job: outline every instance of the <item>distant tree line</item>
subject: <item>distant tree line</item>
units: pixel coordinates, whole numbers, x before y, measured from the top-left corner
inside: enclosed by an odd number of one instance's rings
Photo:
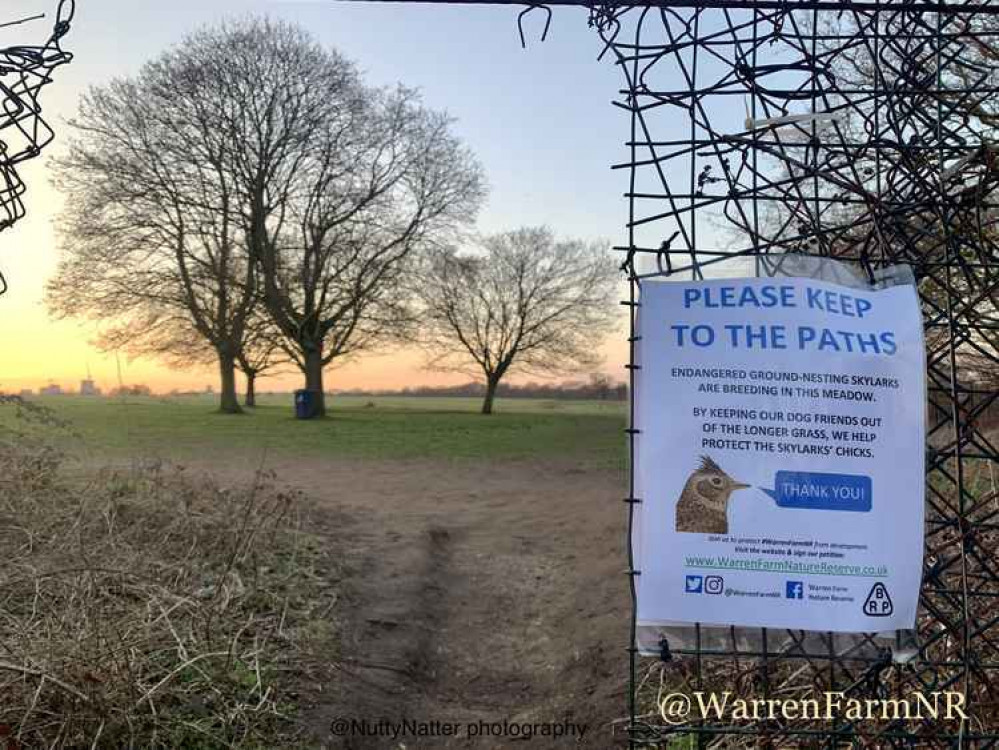
[[[112,397],[148,397],[153,395],[152,389],[148,386],[144,384],[136,384],[134,385],[123,385],[115,388],[109,391],[108,395]]]
[[[496,389],[495,396],[502,398],[521,398],[555,400],[586,400],[623,401],[628,399],[628,388],[626,383],[613,381],[603,376],[597,376],[586,382],[573,382],[553,384],[539,383],[527,383],[522,385],[500,384]],[[486,395],[487,385],[481,382],[471,382],[453,386],[427,386],[407,387],[395,390],[377,390],[351,389],[342,393],[355,396],[381,397],[392,396],[432,397],[467,397],[482,398]]]

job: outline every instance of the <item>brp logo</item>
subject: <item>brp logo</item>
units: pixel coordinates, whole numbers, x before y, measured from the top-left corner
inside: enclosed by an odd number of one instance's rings
[[[883,617],[890,616],[893,612],[893,604],[887,589],[884,584],[880,582],[875,582],[863,605],[863,610],[865,615],[873,617]]]

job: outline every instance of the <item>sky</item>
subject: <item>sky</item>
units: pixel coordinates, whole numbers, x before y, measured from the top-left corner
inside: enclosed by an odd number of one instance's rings
[[[60,255],[51,224],[63,202],[51,184],[47,160],[60,149],[81,93],[118,77],[126,77],[195,28],[235,16],[260,13],[299,24],[358,63],[370,85],[402,83],[421,89],[426,104],[456,117],[455,130],[478,156],[488,174],[491,198],[479,218],[478,230],[487,234],[525,225],[548,224],[560,235],[621,242],[626,218],[625,173],[609,169],[626,155],[627,113],[610,105],[619,87],[619,73],[608,59],[597,61],[601,46],[583,8],[555,8],[547,41],[540,42],[545,12],[536,10],[524,20],[528,47],[522,50],[516,21],[521,7],[343,2],[332,0],[79,0],[76,21],[63,46],[77,56],[72,64],[57,70],[54,82],[43,92],[43,109],[58,138],[43,157],[23,167],[28,218],[0,235],[0,265],[11,287],[0,299],[0,335],[3,340],[0,391],[36,388],[51,381],[73,389],[90,368],[100,387],[113,388],[120,377],[127,384],[145,383],[157,391],[202,389],[218,380],[212,369],[169,370],[155,362],[102,353],[91,346],[94,330],[74,321],[52,321],[45,308],[42,290]],[[411,385],[466,382],[466,376],[428,372],[419,353],[398,350],[333,367],[327,374],[328,389],[395,388]],[[46,11],[49,19],[0,31],[0,44],[36,44],[46,39],[57,0],[4,0],[0,21]],[[622,379],[626,350],[622,335],[604,345],[606,374]],[[299,375],[291,373],[261,382],[263,391],[298,388]]]

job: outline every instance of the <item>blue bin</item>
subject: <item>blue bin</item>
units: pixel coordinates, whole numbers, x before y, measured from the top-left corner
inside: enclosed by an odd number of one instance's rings
[[[318,401],[316,391],[301,389],[294,392],[295,408],[295,415],[297,419],[311,419],[317,416],[317,409]]]

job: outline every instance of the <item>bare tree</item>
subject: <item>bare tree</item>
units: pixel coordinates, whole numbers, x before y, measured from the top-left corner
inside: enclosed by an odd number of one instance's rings
[[[619,273],[605,244],[575,240],[557,240],[550,228],[522,228],[485,238],[479,254],[460,254],[452,249],[438,249],[429,253],[415,289],[422,301],[421,340],[431,354],[431,367],[479,374],[485,378],[486,393],[481,412],[490,415],[499,382],[512,368],[548,375],[573,368],[593,366],[598,360],[596,352],[600,342],[618,320],[618,307],[614,302]]]
[[[322,49],[306,33],[284,24],[253,20],[198,33],[183,48],[204,74],[197,77],[197,89],[214,105],[208,120],[223,133],[231,147],[228,164],[242,202],[245,240],[261,276],[264,303],[288,350],[305,375],[305,387],[314,393],[318,415],[325,413],[323,370],[334,359],[348,356],[400,335],[410,315],[402,290],[406,262],[416,248],[447,235],[456,225],[472,220],[485,194],[480,166],[451,131],[451,119],[423,108],[416,93],[405,88],[379,89],[364,86],[354,65],[334,52]]]
[[[47,288],[49,308],[57,315],[88,318],[104,324],[103,346],[128,349],[132,354],[167,354],[171,344],[177,344],[181,358],[198,345],[180,334],[203,339],[214,350],[220,369],[220,409],[231,414],[241,411],[236,396],[235,370],[247,323],[259,298],[255,264],[250,260],[242,231],[242,208],[230,168],[228,136],[212,122],[205,98],[184,87],[197,75],[177,52],[170,52],[144,67],[134,80],[119,80],[86,93],[72,126],[76,133],[67,154],[55,162],[56,183],[68,200],[60,221],[63,257]]]
[[[135,320],[157,321],[181,311],[216,352],[221,370],[223,410],[236,412],[235,369],[250,363],[239,355],[256,302],[261,299],[324,414],[322,369],[335,358],[357,352],[399,332],[407,311],[398,290],[404,264],[413,249],[473,216],[483,196],[481,169],[451,132],[449,118],[423,109],[413,91],[365,87],[354,65],[289,24],[251,19],[197,32],[141,70],[137,78],[90,91],[74,124],[79,135],[59,169],[60,184],[70,199],[63,235],[67,256],[50,289],[50,302],[56,313],[119,321],[118,331],[133,331],[135,347],[142,349],[145,337],[164,338],[134,325]]]
[[[256,407],[256,380],[267,373],[273,373],[294,362],[286,347],[284,338],[276,328],[265,310],[261,307],[252,317],[246,326],[244,340],[237,356],[238,366],[244,376],[246,386],[243,406]]]

